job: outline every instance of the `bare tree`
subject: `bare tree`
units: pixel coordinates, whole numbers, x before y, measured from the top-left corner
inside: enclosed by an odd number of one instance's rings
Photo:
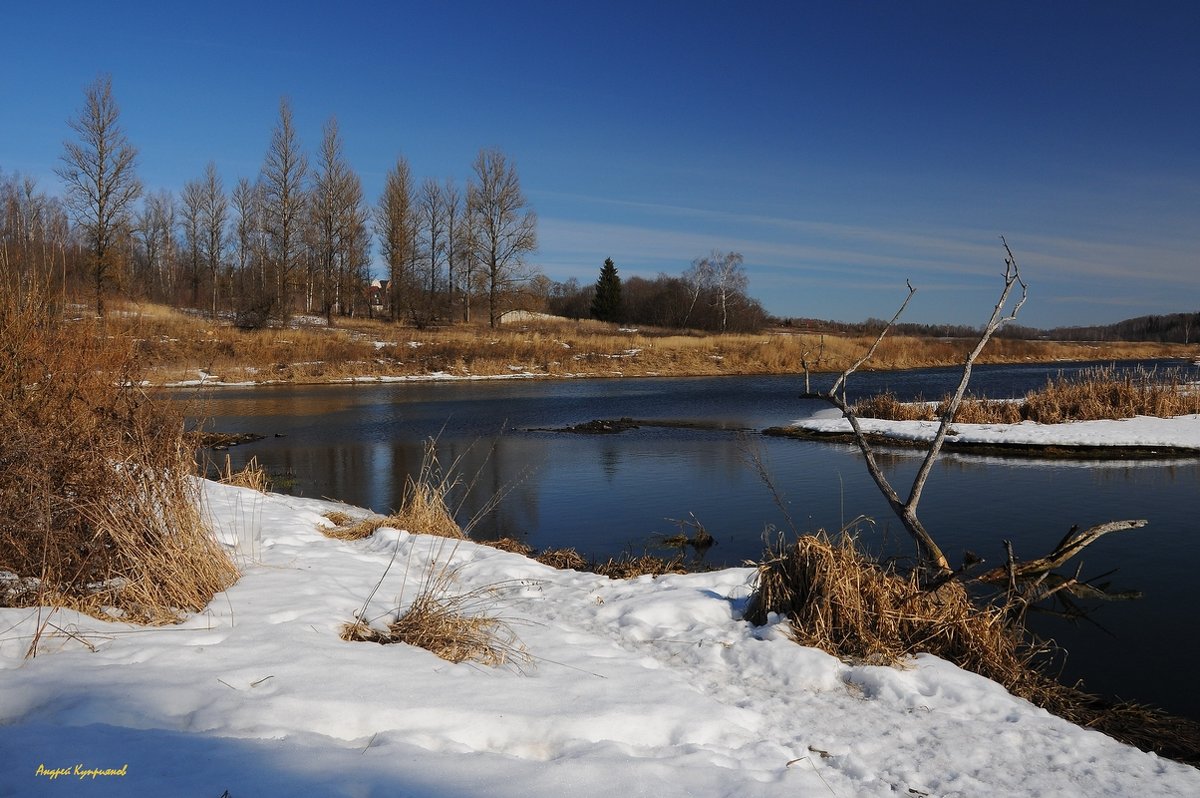
[[[525,257],[537,249],[536,216],[529,207],[521,190],[515,166],[499,150],[480,151],[473,166],[474,178],[468,188],[468,212],[471,220],[474,255],[483,271],[487,287],[490,326],[495,327],[498,321],[502,296],[524,280]]]
[[[324,127],[322,144],[312,192],[311,209],[320,298],[320,308],[328,323],[332,323],[333,313],[345,314],[347,303],[354,304],[348,298],[352,274],[361,260],[356,251],[365,230],[365,212],[362,207],[363,199],[361,182],[345,160],[336,118],[331,118]]]
[[[718,330],[725,333],[729,327],[729,308],[734,302],[745,293],[748,283],[742,264],[744,256],[735,252],[724,253],[714,250],[708,257],[695,260],[691,269],[684,274],[692,293],[691,303],[688,313],[689,318],[699,297],[708,290],[712,291],[712,300],[718,311]]]
[[[19,300],[31,286],[50,286],[60,273],[65,286],[66,244],[70,231],[69,221],[59,202],[38,189],[34,179],[17,175],[5,176],[0,172],[0,289],[15,294]]]
[[[224,192],[222,181],[216,170],[215,163],[210,161],[206,168],[202,184],[202,200],[200,218],[203,234],[204,256],[211,284],[211,318],[216,319],[218,307],[218,294],[225,252],[227,245],[228,200]]]
[[[422,248],[426,256],[427,297],[425,314],[431,321],[435,315],[437,304],[436,300],[438,280],[447,249],[446,217],[441,186],[436,180],[427,179],[422,183],[418,196],[418,210],[421,227],[421,236]]]
[[[274,282],[275,300],[285,315],[291,311],[291,292],[295,273],[300,263],[302,215],[306,203],[305,180],[308,170],[307,159],[301,148],[295,131],[290,103],[285,98],[280,101],[280,119],[273,133],[262,171],[264,226],[269,243]]]
[[[203,253],[205,189],[202,181],[194,180],[186,183],[181,194],[181,223],[190,290],[190,307],[198,307],[201,277],[201,265],[204,261]]]
[[[917,546],[920,565],[929,575],[925,585],[932,590],[952,580],[972,565],[967,563],[957,571],[952,570],[948,559],[918,517],[917,508],[924,488],[966,391],[974,364],[988,342],[1000,327],[1015,320],[1029,293],[1009,245],[1001,238],[1006,253],[1002,292],[976,344],[966,357],[959,384],[944,409],[937,429],[906,498],[902,498],[882,472],[856,414],[846,398],[846,380],[868,360],[908,305],[916,291],[910,283],[908,296],[865,354],[837,377],[827,392],[803,394],[805,398],[821,399],[838,408],[851,426],[856,443],[864,456],[869,474]],[[1111,532],[1139,528],[1146,525],[1146,520],[1127,520],[1104,523],[1081,531],[1074,529],[1046,556],[1019,563],[1008,545],[1008,563],[977,576],[976,581],[1003,586],[1007,598],[1006,606],[1021,613],[1029,606],[1061,592],[1093,598],[1128,598],[1129,594],[1114,594],[1079,580],[1079,574],[1065,576],[1051,573],[1100,537]],[[1019,287],[1020,297],[1013,302],[1012,294]]]
[[[142,193],[142,185],[135,172],[137,151],[128,141],[119,122],[119,110],[113,97],[110,76],[100,77],[85,90],[85,103],[77,118],[68,121],[69,126],[78,136],[80,140],[64,142],[63,165],[55,172],[66,184],[65,202],[88,241],[97,314],[104,316],[103,291],[113,269],[113,255],[132,228],[133,204]]]
[[[392,321],[398,321],[407,305],[407,284],[409,280],[409,266],[414,236],[413,194],[411,173],[407,160],[401,156],[386,175],[384,190],[375,209],[375,230],[380,242],[381,253],[388,267],[389,316]]]
[[[917,509],[926,481],[938,456],[969,381],[974,362],[999,327],[1014,319],[1027,298],[1027,287],[1021,278],[1016,261],[1005,242],[1007,254],[1003,288],[999,299],[976,345],[967,356],[960,382],[941,419],[938,429],[914,480],[907,498],[902,498],[889,482],[876,461],[874,452],[862,431],[859,421],[846,397],[846,384],[849,377],[871,358],[887,333],[903,313],[916,291],[909,283],[908,295],[893,317],[885,326],[866,353],[838,376],[828,391],[820,393],[805,393],[804,397],[824,400],[839,409],[850,424],[856,441],[865,459],[869,473],[906,530],[916,543],[922,563],[940,574],[951,572],[947,558],[918,518]],[[1021,286],[1021,297],[1006,314],[1006,308],[1014,286]]]
[[[467,226],[464,222],[463,214],[462,195],[452,180],[448,180],[442,185],[441,200],[446,222],[447,242],[446,250],[448,318],[452,320],[455,316],[454,309],[454,296],[456,288],[456,267],[462,260],[468,243],[465,234]]]
[[[139,283],[148,287],[149,294],[161,300],[174,301],[176,202],[170,191],[164,190],[146,196],[142,210],[137,217],[136,230],[142,245],[142,271]]]

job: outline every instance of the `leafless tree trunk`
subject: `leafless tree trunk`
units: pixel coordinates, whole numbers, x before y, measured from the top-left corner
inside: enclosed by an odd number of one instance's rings
[[[423,248],[427,256],[427,288],[426,314],[431,322],[436,314],[438,277],[447,246],[445,238],[445,212],[441,187],[438,182],[432,179],[426,179],[422,184],[418,198],[418,209],[421,226]]]
[[[362,201],[361,183],[346,161],[342,149],[336,118],[331,118],[325,125],[317,172],[312,194],[312,218],[321,310],[328,323],[332,323],[334,312],[343,313],[343,294],[347,288],[348,275],[352,263],[356,263],[355,248],[365,223]]]
[[[189,181],[185,185],[181,195],[182,207],[182,224],[188,269],[188,277],[190,288],[190,305],[194,308],[198,307],[199,299],[201,264],[203,260],[202,252],[204,232],[204,224],[203,217],[205,201],[205,191],[202,181]]]
[[[407,160],[401,156],[386,175],[384,190],[375,209],[375,230],[380,242],[381,253],[388,267],[388,276],[389,317],[394,323],[401,318],[407,303],[408,264],[412,245],[413,197],[411,172]]]
[[[945,555],[920,521],[917,510],[922,493],[967,388],[974,364],[990,339],[1002,325],[1015,320],[1028,295],[1028,288],[1022,278],[1015,258],[1006,241],[1001,238],[1006,253],[1002,292],[977,342],[965,358],[963,372],[958,385],[943,413],[938,428],[914,479],[907,498],[901,498],[882,472],[856,416],[846,399],[845,387],[848,377],[867,361],[907,306],[916,290],[910,284],[908,295],[897,312],[885,326],[866,354],[840,374],[826,393],[805,393],[806,398],[822,399],[838,408],[851,425],[856,442],[864,456],[870,474],[887,501],[917,545],[921,565],[932,577],[925,582],[928,589],[935,589],[965,572],[970,564],[954,572]],[[1080,580],[1077,571],[1072,577],[1052,573],[1101,536],[1117,531],[1140,528],[1146,525],[1146,520],[1124,520],[1104,523],[1082,531],[1071,530],[1049,555],[1031,560],[1017,561],[1008,542],[1008,560],[1005,566],[994,568],[976,577],[976,581],[1000,587],[1006,598],[1005,605],[1011,613],[1022,615],[1028,606],[1056,595],[1068,593],[1077,597],[1116,599],[1135,597],[1133,593],[1113,593]],[[1018,286],[1021,295],[1014,302],[1011,295]]]
[[[468,188],[468,206],[475,235],[476,256],[484,271],[487,285],[490,326],[494,328],[499,321],[501,296],[524,279],[525,257],[536,250],[536,215],[527,206],[527,201],[521,190],[515,166],[498,150],[482,150],[473,165],[474,177]]]
[[[111,272],[113,252],[123,243],[119,238],[132,229],[133,204],[141,194],[142,186],[135,172],[136,150],[128,141],[119,123],[119,110],[113,97],[110,76],[101,76],[85,90],[85,104],[78,117],[68,122],[80,140],[64,142],[63,165],[55,171],[66,184],[66,203],[85,235],[91,251],[91,273],[94,284],[97,315],[104,316],[103,291]]]
[[[465,247],[462,196],[452,180],[447,180],[442,187],[441,199],[446,221],[447,231],[446,263],[447,267],[447,318],[452,321],[455,317],[456,265],[460,260]]]
[[[274,271],[275,299],[285,315],[291,311],[291,288],[301,255],[302,214],[306,201],[304,184],[308,169],[306,157],[302,151],[295,131],[290,104],[285,97],[280,103],[280,118],[271,140],[262,171],[264,226],[270,245]]]
[[[711,285],[714,278],[712,261],[708,258],[699,258],[694,260],[690,268],[684,272],[683,280],[687,286],[689,295],[689,305],[680,326],[686,327],[700,297]]]
[[[143,268],[140,282],[147,286],[149,295],[163,301],[174,301],[174,231],[176,220],[175,199],[169,191],[164,190],[147,196],[137,220],[136,232],[140,235],[142,243]]]
[[[203,200],[201,208],[201,221],[204,233],[205,258],[211,283],[211,317],[215,320],[217,316],[219,287],[227,242],[228,201],[225,195],[221,178],[217,173],[215,163],[209,162],[206,168],[203,183]]]

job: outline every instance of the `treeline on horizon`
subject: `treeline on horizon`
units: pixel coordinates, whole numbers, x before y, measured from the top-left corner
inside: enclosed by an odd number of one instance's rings
[[[281,100],[278,121],[268,140],[261,170],[227,188],[212,161],[179,191],[145,192],[137,173],[137,149],[123,131],[110,77],[102,76],[85,89],[83,108],[68,124],[75,137],[64,142],[60,168],[61,197],[46,192],[30,178],[0,170],[0,271],[9,290],[35,282],[51,288],[60,303],[90,301],[103,317],[106,297],[153,301],[231,319],[242,328],[256,328],[301,313],[327,318],[366,316],[422,326],[468,322],[483,315],[493,327],[507,309],[521,309],[588,318],[588,291],[573,280],[557,284],[528,262],[537,245],[536,215],[525,198],[514,163],[497,149],[481,149],[464,185],[431,179],[418,182],[403,155],[388,168],[382,193],[373,204],[365,197],[360,178],[346,160],[336,118],[329,118],[312,158],[299,141],[288,100]],[[738,255],[734,270],[717,275],[700,258],[682,277],[630,278],[621,317],[605,320],[722,331],[761,329],[769,319],[759,304],[746,295],[746,278]],[[372,250],[382,259],[383,275],[372,280]]]
[[[481,149],[464,186],[430,179],[417,183],[405,158],[400,155],[388,171],[383,192],[374,204],[368,202],[357,174],[346,161],[336,119],[328,120],[312,164],[294,129],[290,106],[284,99],[258,175],[242,177],[227,191],[212,161],[176,195],[168,190],[145,194],[136,172],[137,150],[123,132],[109,77],[102,77],[86,88],[83,109],[69,124],[77,139],[65,141],[59,176],[65,189],[61,198],[46,193],[32,179],[0,170],[0,276],[9,291],[34,282],[53,288],[63,302],[90,295],[100,316],[107,296],[153,301],[231,318],[241,327],[253,328],[300,313],[333,317],[370,316],[419,326],[472,321],[472,313],[484,314],[493,327],[508,309],[541,311],[573,319],[594,318],[617,323],[720,332],[751,332],[778,325],[802,331],[853,335],[877,333],[887,323],[877,318],[856,323],[771,317],[750,294],[740,254],[715,252],[696,260],[682,274],[618,279],[618,303],[596,308],[597,285],[552,281],[527,262],[537,246],[536,216],[522,191],[514,163],[498,150]],[[1022,339],[1174,342],[1189,343],[1200,336],[1200,312],[1139,317],[1110,325],[1042,330],[1015,325],[1001,327],[1000,336]],[[928,337],[973,337],[979,330],[968,326],[900,323],[895,333]],[[372,248],[377,244],[385,272],[380,280],[371,280]]]
[[[1013,324],[1002,326],[994,337],[1021,340],[1175,343],[1190,344],[1200,340],[1200,312],[1141,316],[1106,325],[1060,327],[1043,329]],[[777,321],[782,326],[800,331],[844,335],[877,335],[889,322],[873,317],[862,322],[844,322],[805,318],[790,318]],[[919,337],[942,338],[970,338],[979,336],[980,328],[967,325],[896,323],[891,328],[893,334]]]

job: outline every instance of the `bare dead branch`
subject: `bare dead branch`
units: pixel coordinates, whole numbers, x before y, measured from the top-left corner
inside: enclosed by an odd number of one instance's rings
[[[911,491],[905,506],[915,512],[927,479],[940,452],[947,434],[964,396],[970,379],[974,363],[997,330],[1005,323],[1014,320],[1027,298],[1028,289],[1021,277],[1016,260],[1002,235],[1006,253],[1003,289],[990,317],[977,343],[965,360],[962,375],[956,390],[943,415],[935,436],[914,480]],[[1021,285],[1021,297],[1008,314],[1004,316],[1004,309],[1015,285]]]

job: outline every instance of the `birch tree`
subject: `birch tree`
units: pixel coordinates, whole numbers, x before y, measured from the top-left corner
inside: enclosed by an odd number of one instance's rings
[[[104,75],[86,88],[84,105],[78,116],[67,123],[79,139],[65,142],[62,163],[55,173],[66,183],[65,202],[87,242],[97,315],[104,316],[103,292],[115,266],[115,256],[132,230],[133,205],[142,193],[142,185],[136,174],[136,150],[126,137],[120,123],[120,112],[112,93],[111,76]]]

